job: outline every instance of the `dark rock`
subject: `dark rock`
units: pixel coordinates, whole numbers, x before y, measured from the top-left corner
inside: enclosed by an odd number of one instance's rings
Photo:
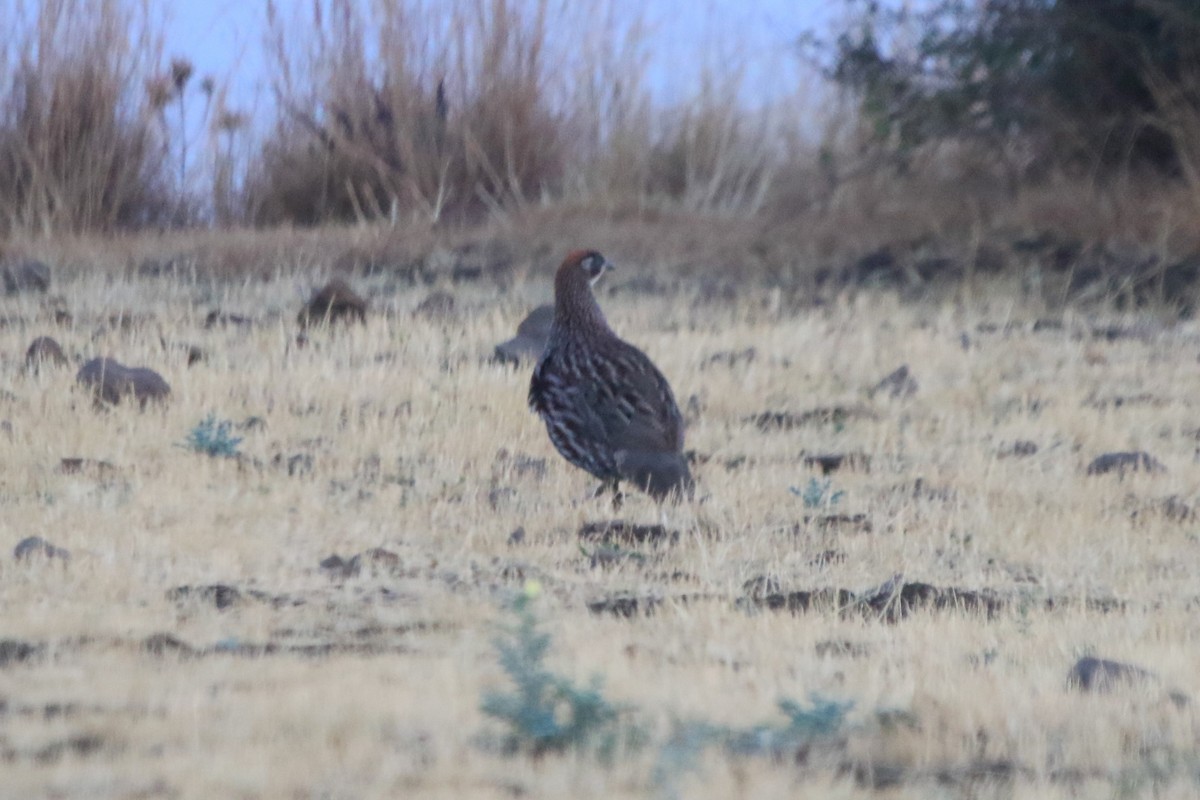
[[[515,337],[499,344],[495,347],[494,360],[499,363],[519,364],[523,361],[534,361],[541,356],[553,324],[554,310],[553,305],[543,305],[534,309],[519,325]]]
[[[803,458],[803,464],[810,468],[819,468],[822,474],[826,475],[844,468],[850,471],[856,471],[869,472],[870,466],[870,457],[864,453],[837,453],[833,454],[826,454],[808,455]]]
[[[25,662],[39,655],[43,649],[42,645],[14,639],[0,639],[0,668],[6,667],[12,664]]]
[[[1098,475],[1116,472],[1122,476],[1128,471],[1134,472],[1141,471],[1153,473],[1166,472],[1166,467],[1154,457],[1142,450],[1132,452],[1117,452],[1105,454],[1097,457],[1089,464],[1086,471],[1088,475]]]
[[[38,292],[45,293],[49,288],[51,280],[51,272],[49,267],[41,261],[29,259],[3,267],[0,273],[7,294],[12,295],[27,292]]]
[[[1037,453],[1039,448],[1035,442],[1026,440],[1019,440],[1014,442],[1010,445],[1001,449],[997,454],[997,458],[1018,458],[1031,456]]]
[[[918,391],[919,385],[915,378],[911,375],[909,367],[906,363],[890,373],[881,380],[870,390],[869,394],[872,398],[881,394],[893,399],[911,397]]]
[[[145,638],[142,643],[142,648],[148,653],[158,656],[173,654],[179,656],[188,656],[195,655],[197,651],[190,645],[169,633],[155,633]]]
[[[31,561],[35,559],[60,560],[65,562],[70,560],[70,552],[64,548],[57,547],[39,536],[30,536],[20,541],[15,547],[13,553],[16,561]]]
[[[433,321],[442,320],[454,313],[456,306],[456,301],[453,295],[443,290],[439,290],[431,293],[416,306],[413,312],[414,316]]]
[[[75,457],[61,458],[57,471],[61,474],[79,474],[90,473],[102,478],[110,477],[120,470],[111,462],[89,458]]]
[[[484,271],[482,266],[476,265],[456,264],[451,271],[451,279],[453,283],[459,283],[474,282],[479,280],[483,277]]]
[[[148,368],[126,367],[111,358],[97,358],[86,362],[76,375],[76,381],[89,389],[97,399],[112,404],[119,403],[123,397],[130,395],[143,407],[150,401],[162,402],[167,399],[171,392],[169,384],[156,372]]]
[[[507,542],[509,546],[514,546],[522,544],[525,542],[526,534],[524,527],[518,527],[510,533]]]
[[[309,475],[313,470],[314,460],[313,455],[306,453],[300,453],[287,456],[281,453],[277,453],[270,462],[273,467],[279,469],[286,469],[288,476],[293,477]]]
[[[971,590],[954,587],[938,587],[922,582],[904,582],[901,575],[896,575],[878,587],[859,593],[847,589],[827,588],[786,592],[778,591],[755,595],[749,593],[744,600],[755,606],[798,613],[819,609],[838,610],[845,616],[862,615],[893,623],[921,610],[951,610],[982,613],[989,618],[996,616],[1005,606],[1004,600],[991,592]]]
[[[941,256],[932,256],[917,260],[913,265],[913,269],[922,282],[931,282],[939,279],[944,280],[954,280],[961,279],[965,273],[961,263],[952,258]]]
[[[662,525],[640,525],[617,520],[607,521],[585,522],[578,531],[578,537],[583,541],[606,544],[617,544],[628,546],[645,544],[674,543],[680,539],[679,531],[669,531]]]
[[[835,657],[862,658],[870,656],[872,649],[870,645],[846,640],[827,640],[816,643],[814,648],[817,656],[825,658]]]
[[[169,590],[166,594],[167,599],[173,602],[180,603],[190,601],[195,601],[211,603],[219,610],[223,611],[239,603],[242,597],[241,592],[234,587],[224,584],[213,584],[202,586],[180,586]]]
[[[844,552],[833,549],[826,549],[808,560],[808,565],[817,568],[824,568],[834,564],[838,564],[845,563],[847,556]]]
[[[830,407],[822,407],[799,413],[767,411],[743,418],[743,422],[752,423],[762,431],[788,430],[815,424],[823,424],[842,425],[849,421],[857,419],[873,419],[875,414],[866,409],[850,406],[834,406]]]
[[[1062,331],[1064,328],[1064,324],[1060,319],[1042,318],[1038,318],[1034,323],[1031,330],[1036,333],[1046,331]]]
[[[320,569],[336,578],[346,578],[357,577],[366,570],[371,574],[395,574],[401,571],[402,563],[398,555],[383,548],[371,548],[348,559],[344,559],[335,553],[319,562]]]
[[[44,763],[51,763],[56,762],[68,754],[78,757],[83,757],[94,754],[104,746],[105,740],[97,734],[77,734],[60,741],[52,742],[34,751],[33,755],[35,760]]]
[[[328,573],[333,577],[340,578],[347,578],[356,576],[361,569],[361,560],[355,561],[354,557],[348,560],[336,554],[332,554],[324,559],[319,563],[319,568]]]
[[[803,533],[807,526],[815,525],[819,529],[823,531],[833,530],[854,533],[871,533],[873,529],[872,524],[866,513],[856,513],[854,514],[828,514],[816,516],[807,516],[803,518],[803,525],[791,528],[793,533]]]
[[[336,277],[315,293],[298,314],[297,320],[302,329],[328,322],[329,324],[345,321],[356,321],[366,324],[367,301],[359,295],[342,279]]]
[[[902,277],[904,271],[889,248],[883,247],[860,258],[854,265],[853,272],[856,280],[861,283],[888,283],[896,281]]]
[[[627,618],[632,618],[638,616],[649,616],[663,603],[660,597],[615,596],[587,603],[587,608],[591,613],[599,615],[610,615]]]
[[[720,351],[707,356],[700,364],[701,370],[714,366],[719,366],[731,369],[741,363],[749,364],[753,362],[757,355],[756,347],[748,347],[739,351]]]
[[[1068,673],[1067,680],[1068,687],[1086,692],[1105,692],[1110,691],[1120,685],[1130,686],[1157,682],[1157,676],[1145,669],[1128,663],[1090,657],[1082,657],[1074,664]]]
[[[37,373],[42,366],[64,366],[70,363],[58,342],[50,336],[39,336],[33,340],[27,349],[25,356],[25,365],[28,372]]]
[[[589,565],[592,569],[613,567],[629,563],[642,564],[646,562],[646,555],[614,545],[600,544],[589,553],[584,550],[584,555],[588,556]]]
[[[248,328],[254,326],[254,320],[248,317],[235,314],[229,314],[216,310],[212,310],[206,317],[204,324],[204,329],[211,329],[217,327],[233,327]]]
[[[498,475],[508,474],[518,478],[531,478],[538,481],[544,479],[547,469],[546,459],[531,456],[521,453],[510,453],[506,448],[502,448],[496,453],[495,464],[495,470]]]

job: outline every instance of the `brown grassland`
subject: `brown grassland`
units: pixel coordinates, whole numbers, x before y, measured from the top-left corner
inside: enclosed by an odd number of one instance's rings
[[[656,752],[680,718],[747,727],[777,717],[775,702],[817,695],[854,703],[843,734],[781,759],[710,751],[701,768],[675,775],[672,790],[685,797],[1194,797],[1197,778],[1197,693],[1197,423],[1200,329],[1107,310],[1054,310],[1014,285],[982,284],[905,303],[886,290],[793,295],[750,282],[713,294],[697,276],[674,278],[665,259],[624,257],[600,299],[616,329],[655,358],[686,408],[703,501],[663,512],[678,541],[628,545],[611,558],[577,536],[582,523],[614,518],[608,502],[583,498],[593,481],[558,458],[525,401],[529,369],[492,364],[488,356],[533,304],[549,300],[550,255],[517,258],[508,269],[454,282],[449,267],[410,284],[399,270],[360,270],[349,276],[373,306],[366,325],[311,332],[307,346],[296,346],[295,310],[321,270],[302,264],[259,277],[75,267],[90,251],[98,264],[173,244],[159,238],[62,245],[52,295],[4,299],[0,525],[6,549],[30,534],[71,550],[70,563],[0,561],[0,755],[3,797],[623,797],[665,792],[655,777]],[[479,746],[482,695],[508,685],[492,644],[511,600],[533,580],[541,591],[532,608],[552,638],[549,667],[582,683],[597,674],[610,701],[637,707],[653,746],[607,764],[584,754],[507,758]],[[174,389],[165,408],[97,410],[73,382],[75,366],[25,374],[20,356],[33,336],[49,333],[77,360],[101,354],[161,370]],[[944,608],[859,609],[822,595],[804,609],[796,593],[826,589],[870,590],[900,573],[905,581],[987,594],[991,612],[961,598]],[[1157,679],[1093,694],[1067,687],[1067,670],[1085,653],[1133,662],[1154,671]],[[205,456],[177,445],[207,414],[262,423],[239,430],[241,460]],[[803,457],[826,452],[863,453],[870,461],[830,474],[826,508],[810,509],[792,489],[824,480]],[[1167,467],[1162,473],[1087,476],[1090,459],[1112,450],[1148,450]],[[330,576],[318,563],[377,547],[395,554],[351,577]],[[879,378],[905,362],[920,385],[910,398],[868,394]],[[633,494],[619,516],[634,523],[658,523],[655,505]],[[439,317],[415,309],[434,290],[451,291],[455,308]],[[253,327],[204,328],[212,309],[251,317]],[[755,416],[788,411],[798,424],[763,430]],[[629,617],[593,604],[616,598],[638,601]],[[108,463],[64,474],[59,462],[74,456]],[[189,368],[183,343],[201,346],[207,358]],[[1036,453],[1004,457],[1017,440],[1036,443]],[[846,413],[804,420],[804,411],[841,406]],[[895,712],[900,724],[878,725],[879,711]]]
[[[916,144],[882,133],[865,100],[810,87],[781,67],[773,103],[758,106],[737,41],[696,54],[692,89],[666,99],[652,91],[653,34],[625,4],[495,0],[267,3],[263,47],[271,98],[263,109],[237,107],[238,76],[198,75],[184,54],[164,54],[157,3],[127,0],[0,0],[0,278],[28,257],[49,265],[50,290],[0,295],[0,798],[273,798],[448,797],[1195,798],[1200,786],[1200,418],[1200,123],[1200,65],[1146,124],[1168,135],[1178,162],[1175,172],[1044,156],[1037,137],[953,132]],[[533,306],[550,301],[551,270],[576,247],[597,247],[619,267],[598,292],[614,329],[647,352],[672,383],[686,419],[700,499],[664,509],[633,493],[620,511],[588,495],[594,481],[559,458],[525,400],[531,367],[495,364],[491,353]],[[618,706],[628,748],[609,752],[580,737],[562,752],[504,752],[494,699],[514,684],[497,648],[523,603],[549,638],[544,668]],[[173,389],[165,405],[97,407],[74,378],[80,364],[99,355],[161,372]],[[369,298],[365,324],[313,328],[297,339],[300,303],[333,275]],[[183,445],[207,417],[230,422],[238,457],[213,456]],[[1067,680],[1074,664],[1091,656],[1133,665],[1122,680],[1083,688]],[[1088,474],[1098,455],[1145,451],[1162,469]],[[605,543],[582,533],[617,519],[674,533]],[[26,370],[25,348],[43,334],[58,339],[71,363]],[[19,560],[13,548],[33,535],[71,555]],[[903,364],[917,385],[896,397],[872,387]],[[823,700],[847,704],[822,727],[813,722]],[[781,700],[810,712],[787,732]],[[562,723],[582,693],[565,692],[554,710]],[[359,556],[358,570],[328,568],[332,555]],[[848,456],[827,476],[813,458]]]

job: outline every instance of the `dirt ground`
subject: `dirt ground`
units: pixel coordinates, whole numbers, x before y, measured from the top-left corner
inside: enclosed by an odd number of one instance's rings
[[[64,273],[47,294],[0,298],[0,609],[0,796],[80,798],[636,797],[662,795],[655,752],[682,718],[743,727],[778,718],[777,701],[820,696],[853,703],[844,736],[791,758],[713,752],[667,787],[680,797],[983,798],[1194,797],[1200,780],[1200,626],[1198,622],[1200,327],[1103,312],[1048,313],[1001,289],[905,303],[886,290],[845,293],[808,305],[753,286],[713,293],[688,280],[655,286],[640,263],[624,263],[599,298],[616,331],[648,352],[672,383],[686,416],[701,500],[662,510],[633,494],[620,511],[587,496],[595,481],[560,459],[525,402],[530,366],[494,364],[491,351],[550,290],[543,269],[493,282],[487,274],[446,275],[416,286],[383,272],[349,279],[371,302],[366,324],[313,330],[298,344],[295,313],[318,279],[303,273],[243,280],[117,271]],[[496,725],[479,711],[482,696],[507,685],[493,645],[508,602],[534,580],[541,591],[533,607],[551,640],[550,668],[582,684],[599,675],[608,699],[640,710],[652,745],[612,764],[579,755],[505,758],[479,744]],[[97,408],[73,380],[81,362],[101,354],[159,371],[173,389],[165,406]],[[230,421],[240,458],[210,457],[182,445],[207,415]],[[1071,684],[1069,671],[1085,655],[1131,664],[1110,686]],[[618,519],[668,531],[647,540],[581,538],[581,528]],[[26,371],[24,350],[36,335],[56,337],[72,363]],[[1088,470],[1104,453],[1141,451],[1136,469]],[[70,553],[17,559],[12,549],[32,535]],[[910,380],[872,389],[903,364]],[[210,311],[246,318],[206,327]],[[334,554],[358,568],[321,567]],[[879,726],[882,711],[905,722]]]

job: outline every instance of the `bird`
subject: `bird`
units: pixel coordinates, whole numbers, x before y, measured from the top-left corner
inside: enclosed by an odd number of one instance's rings
[[[609,325],[591,289],[613,265],[596,250],[576,250],[569,253],[556,272],[554,284],[554,317],[546,346],[531,376],[528,405],[544,422],[551,442],[566,460],[603,481],[594,496],[612,490],[614,506],[621,507],[620,481],[629,482],[659,503],[669,498],[691,498],[695,487],[684,452],[684,422],[668,381],[645,353],[620,338]]]

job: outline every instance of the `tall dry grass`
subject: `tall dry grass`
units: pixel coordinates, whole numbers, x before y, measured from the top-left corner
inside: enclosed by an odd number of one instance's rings
[[[707,74],[694,95],[666,105],[655,105],[645,79],[651,43],[639,16],[612,4],[572,10],[541,1],[523,4],[494,0],[458,0],[440,5],[411,0],[362,4],[346,0],[326,0],[289,16],[276,4],[268,5],[269,51],[278,118],[248,185],[249,216],[258,223],[410,218],[472,218],[489,211],[519,209],[548,199],[623,204],[661,200],[699,211],[752,211],[763,202],[778,151],[767,116],[749,114],[740,106],[741,72]]]
[[[161,51],[161,39],[152,18],[152,5],[124,0],[45,0],[36,4],[6,0],[0,8],[0,120],[0,232],[22,230],[44,234],[158,224],[177,207],[163,157],[164,137],[158,113],[163,98],[151,90]]]

